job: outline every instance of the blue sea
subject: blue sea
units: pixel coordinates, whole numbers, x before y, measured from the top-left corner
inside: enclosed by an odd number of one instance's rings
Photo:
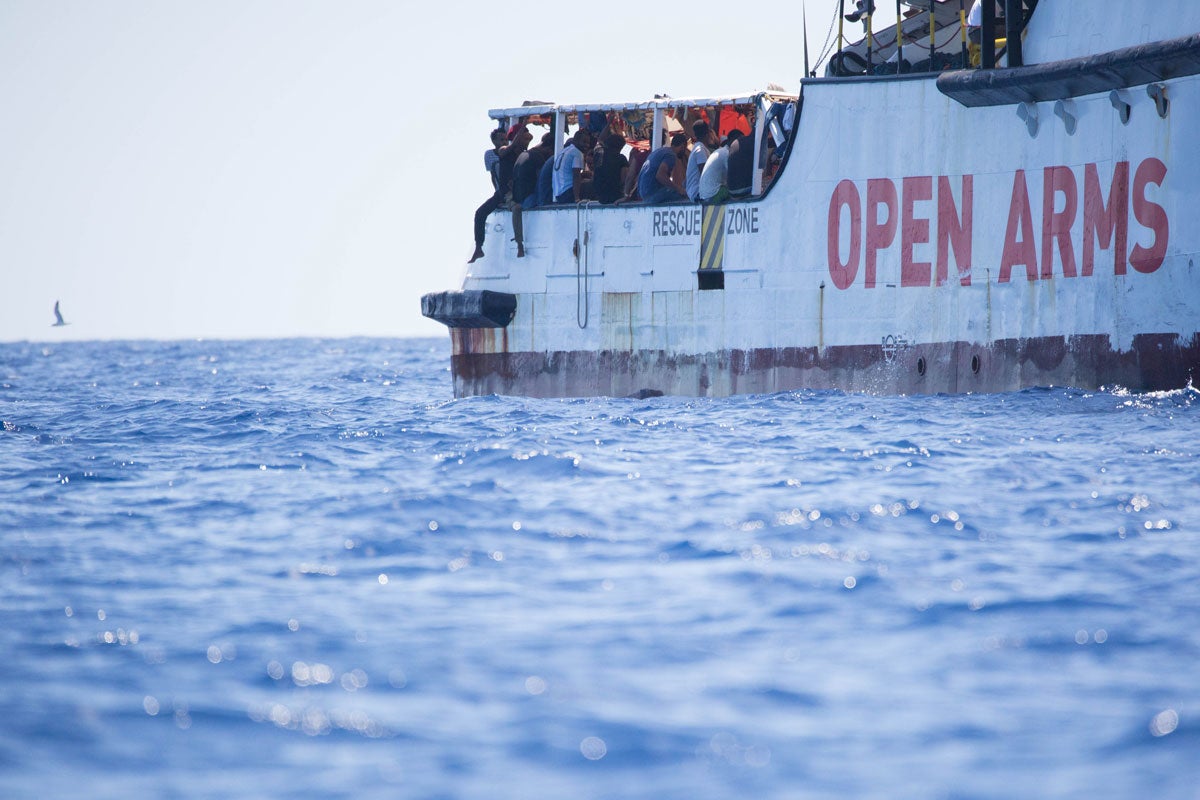
[[[1051,388],[996,395],[880,397],[809,391],[718,399],[453,399],[446,339],[0,344],[0,798],[1200,798],[1200,396],[1192,389],[1153,394]]]

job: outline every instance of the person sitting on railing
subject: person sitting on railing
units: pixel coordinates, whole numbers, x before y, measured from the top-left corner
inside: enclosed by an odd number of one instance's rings
[[[681,181],[676,178],[675,171],[676,163],[681,159],[686,157],[688,138],[686,134],[678,133],[673,136],[670,144],[653,150],[639,172],[638,189],[643,201],[650,204],[664,203],[687,198],[686,192]]]
[[[492,148],[484,152],[484,160],[485,168],[489,173],[491,177],[494,191],[498,188],[499,181],[498,174],[499,154],[502,147],[506,146],[507,142],[505,131],[502,126],[492,130],[490,137]]]
[[[533,136],[523,124],[510,131],[511,141],[499,150],[498,177],[497,185],[493,195],[489,198],[477,209],[474,219],[474,229],[475,249],[468,263],[472,263],[484,256],[483,246],[486,228],[486,221],[491,212],[502,206],[508,199],[511,193],[514,166],[519,155],[524,152]]]

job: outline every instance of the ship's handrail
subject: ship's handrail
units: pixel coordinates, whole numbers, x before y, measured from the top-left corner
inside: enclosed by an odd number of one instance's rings
[[[830,85],[860,83],[891,83],[903,81],[933,81],[942,73],[932,72],[911,72],[909,73],[894,73],[882,75],[860,75],[817,77],[813,77],[802,79],[802,85],[806,86],[813,85]]]

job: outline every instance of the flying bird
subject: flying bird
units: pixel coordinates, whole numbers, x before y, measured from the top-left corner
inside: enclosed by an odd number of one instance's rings
[[[56,300],[53,312],[56,320],[51,327],[57,327],[69,325],[64,319],[60,311],[59,301]]]

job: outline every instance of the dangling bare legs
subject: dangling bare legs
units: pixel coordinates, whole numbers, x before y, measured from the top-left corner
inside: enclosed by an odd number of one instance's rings
[[[472,263],[484,256],[483,247],[485,236],[487,216],[501,206],[502,198],[498,192],[483,203],[477,210],[474,217],[474,229],[475,251],[467,263]]]

